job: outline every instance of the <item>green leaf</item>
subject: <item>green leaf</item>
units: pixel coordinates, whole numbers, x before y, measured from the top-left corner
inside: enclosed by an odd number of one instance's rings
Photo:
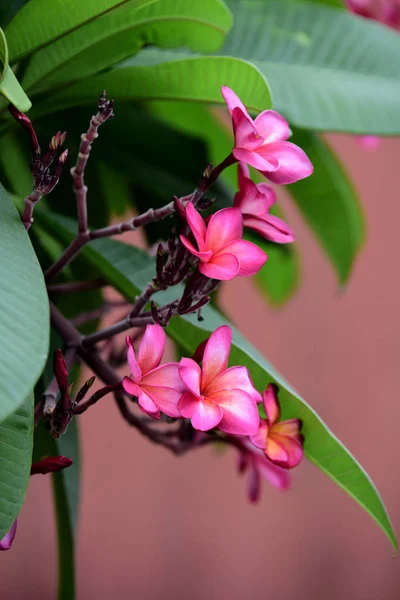
[[[289,186],[288,190],[303,216],[317,237],[324,251],[336,270],[340,284],[346,283],[350,275],[353,264],[365,238],[365,223],[361,205],[357,197],[354,189],[343,167],[327,143],[317,135],[306,131],[294,130],[292,141],[300,146],[307,154],[314,166],[313,176]]]
[[[371,479],[357,461],[329,429],[315,412],[274,369],[271,364],[258,353],[238,331],[234,330],[230,360],[232,364],[245,365],[249,370],[255,386],[261,391],[272,381],[277,382],[281,389],[282,414],[284,419],[299,418],[303,420],[303,431],[305,438],[305,451],[307,458],[326,474],[360,504],[378,524],[386,534],[396,549],[397,547],[396,537],[383,502]],[[105,238],[98,240],[83,250],[82,256],[92,268],[97,270],[128,299],[132,300],[154,274],[154,261],[145,252],[126,244]],[[205,320],[199,323],[193,315],[185,317],[174,317],[166,332],[191,355],[198,344],[219,326],[225,324],[226,320],[214,308],[206,307],[204,313]],[[76,224],[67,219],[43,215],[43,223],[53,234],[62,237],[67,243],[76,229]],[[172,288],[165,292],[154,297],[162,302],[177,298],[179,290]]]
[[[164,122],[185,133],[195,135],[206,142],[210,162],[215,165],[220,163],[229,153],[233,142],[232,132],[222,122],[223,114],[219,115],[217,111],[196,103],[168,102],[151,102],[149,107],[152,113]],[[247,236],[268,254],[268,261],[256,276],[254,280],[272,305],[279,306],[288,301],[295,291],[300,278],[300,265],[295,245],[285,246],[270,243],[264,240],[259,236]],[[229,168],[223,172],[221,179],[226,186],[232,199],[237,189],[237,168]],[[252,175],[258,181],[264,180],[257,172]],[[280,216],[279,209],[275,209],[274,213]]]
[[[9,42],[10,62],[16,62],[29,54],[70,33],[83,25],[120,6],[128,3],[135,6],[139,6],[152,0],[86,0],[82,2],[66,2],[66,0],[31,0],[20,9],[6,28],[6,32]]]
[[[42,273],[27,234],[12,202],[0,184],[0,332],[1,337],[0,354],[0,422],[15,410],[24,400],[32,390],[46,362],[49,339],[49,314],[47,294]]]
[[[30,474],[32,455],[33,431],[33,399],[31,393],[22,405],[12,414],[0,424],[0,540],[4,537],[19,513],[24,500]]]
[[[29,65],[22,82],[26,89],[34,88],[35,93],[64,83],[78,80],[97,73],[114,64],[135,54],[144,45],[154,45],[162,47],[173,47],[186,46],[196,52],[210,52],[216,50],[222,45],[225,35],[233,23],[231,14],[221,0],[203,0],[199,3],[188,0],[164,0],[139,8],[129,3],[117,8],[57,41],[36,53]]]
[[[221,85],[225,84],[235,89],[250,109],[257,111],[271,107],[271,98],[268,84],[257,68],[244,60],[228,57],[211,57],[193,57],[147,66],[129,66],[129,63],[100,75],[85,80],[53,94],[36,104],[34,115],[39,116],[67,107],[85,104],[95,104],[102,90],[107,88],[107,94],[118,102],[132,100],[181,100],[223,104],[223,99],[220,91]]]
[[[280,0],[266,0],[250,2],[246,0],[226,0],[234,16],[234,26],[220,52],[223,56],[230,55],[251,61],[267,77],[273,91],[274,105],[293,124],[306,129],[340,131],[345,131],[363,134],[394,135],[400,133],[400,112],[397,107],[400,94],[400,63],[392,58],[400,55],[400,37],[397,32],[370,20],[360,18],[341,9],[302,1]]]
[[[15,76],[9,64],[7,40],[2,29],[0,29],[0,93],[19,110],[26,113],[31,107],[31,103],[29,99],[26,95]]]

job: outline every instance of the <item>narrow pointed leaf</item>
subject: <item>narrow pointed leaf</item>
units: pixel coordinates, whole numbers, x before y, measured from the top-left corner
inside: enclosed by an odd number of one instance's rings
[[[1,337],[0,352],[0,422],[17,409],[32,390],[46,362],[49,340],[49,319],[48,300],[42,273],[28,236],[13,203],[0,184],[0,332]]]

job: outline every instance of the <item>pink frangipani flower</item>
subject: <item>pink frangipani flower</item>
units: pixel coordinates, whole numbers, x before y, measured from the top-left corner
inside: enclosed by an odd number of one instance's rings
[[[287,470],[271,462],[265,455],[263,451],[255,447],[249,443],[244,443],[243,448],[239,451],[238,466],[239,475],[249,470],[249,474],[248,497],[251,503],[255,503],[259,501],[261,492],[261,478],[265,479],[274,487],[280,490],[287,490],[290,486],[290,476]]]
[[[303,439],[300,433],[301,425],[301,419],[293,419],[280,422],[280,410],[277,397],[277,386],[271,383],[263,394],[263,402],[267,417],[267,420],[262,420],[257,434],[251,436],[251,440],[255,446],[264,450],[266,456],[274,463],[284,468],[292,468],[296,466],[301,462],[304,453],[302,443]]]
[[[166,340],[166,334],[160,325],[147,325],[139,350],[137,359],[131,339],[128,335],[126,341],[128,348],[127,357],[132,376],[123,378],[123,387],[126,392],[138,398],[138,404],[143,411],[155,418],[160,418],[160,411],[171,417],[181,417],[180,413],[177,407],[177,403],[185,387],[179,375],[178,368],[178,363],[167,363],[159,366],[164,352]]]
[[[309,176],[313,171],[313,166],[303,150],[294,144],[287,141],[291,133],[287,121],[275,111],[269,110],[264,111],[253,121],[244,105],[235,93],[230,88],[223,86],[221,91],[232,117],[235,140],[235,145],[232,151],[233,156],[239,161],[243,161],[259,171],[272,182],[278,184],[289,184]]]
[[[202,368],[192,359],[184,358],[180,361],[179,373],[188,390],[181,397],[178,403],[178,407],[183,417],[191,419],[192,426],[197,430],[206,431],[216,427],[227,433],[242,435],[252,435],[258,431],[260,421],[257,407],[257,403],[261,398],[259,392],[254,388],[247,370],[244,366],[227,367],[232,337],[232,330],[227,326],[221,326],[214,331],[207,342],[204,351],[202,363]]]
[[[243,230],[243,219],[239,208],[228,208],[220,210],[212,215],[207,225],[192,203],[188,202],[186,206],[186,219],[197,243],[198,251],[194,246],[184,235],[180,236],[182,242],[191,253],[199,258],[199,271],[208,278],[220,280],[229,280],[237,276],[249,276],[258,272],[267,260],[267,255],[254,244],[248,241],[242,240]]]
[[[263,182],[257,184],[253,182],[250,176],[249,169],[245,163],[239,161],[238,168],[238,175],[239,191],[235,194],[234,206],[240,209],[242,213],[244,226],[254,230],[266,239],[273,242],[283,244],[293,242],[295,238],[294,233],[286,224],[283,220],[269,213],[270,208],[276,201],[276,194],[272,187]]]

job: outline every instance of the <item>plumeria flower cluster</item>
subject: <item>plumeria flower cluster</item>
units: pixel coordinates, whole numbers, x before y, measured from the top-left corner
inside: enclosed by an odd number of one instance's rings
[[[222,93],[232,118],[235,145],[228,156],[216,167],[208,166],[194,192],[157,209],[152,208],[128,221],[95,230],[88,227],[84,171],[93,141],[98,138],[98,128],[114,115],[114,103],[103,93],[88,129],[82,136],[76,166],[70,170],[77,202],[78,234],[61,256],[44,274],[49,292],[92,289],[88,282],[50,284],[89,241],[119,234],[177,214],[179,224],[173,228],[167,241],[159,243],[155,253],[155,275],[134,302],[127,317],[105,328],[85,336],[51,303],[52,325],[65,343],[66,355],[59,349],[54,353],[53,368],[54,377],[35,409],[35,424],[44,417],[46,430],[56,439],[66,432],[71,420],[84,413],[106,395],[113,393],[122,417],[153,441],[178,454],[210,442],[233,446],[239,453],[239,473],[249,472],[249,498],[253,503],[259,499],[261,478],[265,478],[278,489],[287,489],[290,482],[288,471],[299,464],[303,456],[303,441],[300,419],[282,420],[276,387],[270,384],[263,394],[256,388],[246,367],[241,365],[228,366],[233,333],[228,325],[220,326],[201,343],[192,357],[183,357],[180,361],[162,363],[166,345],[165,328],[174,316],[195,313],[202,320],[201,311],[220,282],[255,275],[267,261],[267,255],[258,245],[242,238],[247,227],[272,243],[286,244],[294,241],[294,233],[285,222],[270,212],[278,197],[270,184],[286,185],[310,176],[314,168],[303,150],[288,140],[291,134],[287,121],[274,110],[265,110],[253,120],[243,103],[231,89],[223,85]],[[68,152],[60,153],[55,170],[51,169],[67,134],[59,132],[53,137],[47,151],[42,155],[35,131],[29,119],[11,107],[12,114],[31,136],[34,189],[26,199],[21,219],[28,231],[33,222],[33,211],[41,196],[53,190]],[[205,194],[225,168],[237,164],[239,188],[231,207],[203,216],[213,203]],[[130,372],[122,380],[113,363],[121,353],[111,351],[106,359],[104,355],[105,348],[96,347],[97,342],[108,341],[111,345],[114,335],[137,327],[136,338],[126,337],[127,353],[118,365],[128,364]],[[70,367],[79,356],[106,385],[89,394],[96,376],[88,379],[75,394],[68,380]],[[64,457],[49,457],[32,466],[32,474],[57,471],[69,466],[72,461]],[[183,287],[183,295],[161,307],[153,302],[153,294],[179,285]],[[0,544],[0,551],[11,548],[17,526],[16,520]],[[251,181],[249,166],[258,171],[271,183]],[[176,427],[164,433],[156,426],[161,420]],[[129,408],[129,398],[146,414],[138,416]],[[141,338],[138,348],[134,343]]]
[[[270,384],[262,396],[254,386],[247,368],[243,366],[228,367],[228,363],[232,340],[232,332],[229,326],[222,326],[216,329],[195,354],[197,361],[192,358],[182,358],[179,363],[171,362],[160,365],[166,342],[166,334],[159,324],[147,326],[136,357],[131,339],[127,337],[128,354],[127,359],[132,374],[123,379],[122,386],[127,393],[137,398],[141,410],[152,417],[159,419],[162,413],[170,417],[189,419],[193,429],[202,432],[219,432],[229,435],[221,438],[232,442],[231,436],[240,436],[233,443],[240,451],[240,473],[250,467],[251,473],[249,498],[254,502],[259,498],[260,476],[264,477],[279,489],[287,489],[290,480],[284,470],[298,466],[303,456],[303,438],[300,432],[302,422],[298,419],[281,420],[277,386]],[[263,400],[266,418],[260,419],[258,404]]]

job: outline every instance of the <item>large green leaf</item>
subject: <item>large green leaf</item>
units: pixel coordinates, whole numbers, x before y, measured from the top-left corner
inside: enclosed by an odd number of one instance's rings
[[[234,25],[220,53],[249,60],[267,77],[272,89],[275,106],[295,125],[316,130],[329,130],[392,135],[400,133],[400,112],[397,107],[400,94],[400,63],[393,58],[400,55],[400,37],[398,33],[373,21],[360,18],[338,8],[291,0],[266,0],[251,2],[244,0],[226,0],[234,16]]]
[[[119,7],[55,42],[35,54],[30,63],[23,79],[25,89],[34,88],[34,92],[41,91],[64,83],[78,80],[94,74],[120,61],[133,55],[144,45],[154,45],[162,47],[173,47],[186,46],[197,52],[210,52],[219,48],[232,24],[231,14],[221,0],[203,0],[199,3],[192,0],[163,0],[138,8],[130,3]]]
[[[22,405],[0,425],[0,539],[3,538],[18,515],[23,503],[29,479],[32,457],[33,427],[33,399],[31,393]]]
[[[212,164],[217,165],[229,154],[233,141],[232,133],[224,125],[216,112],[205,106],[194,103],[172,102],[151,102],[150,107],[151,112],[165,122],[183,132],[194,135],[204,140],[207,146],[209,159]],[[283,246],[269,243],[255,235],[253,241],[263,248],[268,255],[268,261],[256,276],[255,281],[273,305],[281,305],[291,297],[296,289],[300,274],[300,267],[297,253],[294,246]],[[221,179],[226,186],[232,198],[237,189],[237,168],[229,168],[223,172]],[[256,180],[258,174],[254,174]],[[259,181],[263,178],[258,176]]]
[[[250,109],[257,111],[262,110],[271,106],[271,98],[268,84],[258,69],[246,61],[230,57],[191,57],[148,66],[130,66],[129,61],[120,67],[77,83],[44,99],[36,104],[34,116],[42,115],[67,107],[85,104],[94,104],[102,90],[106,89],[109,97],[115,98],[118,102],[124,100],[181,100],[224,104],[220,89],[223,83],[236,90]]]
[[[299,145],[307,154],[314,166],[314,172],[312,177],[288,186],[288,190],[295,201],[300,211],[318,238],[323,249],[332,263],[338,275],[340,283],[345,283],[349,277],[356,256],[363,242],[365,233],[365,224],[361,206],[359,202],[354,189],[341,164],[326,142],[317,135],[306,131],[295,130],[292,141]]]
[[[383,502],[371,479],[351,454],[329,429],[315,412],[274,369],[271,364],[258,353],[238,331],[234,330],[234,334],[230,360],[232,364],[245,365],[249,370],[255,385],[259,390],[264,389],[270,381],[274,381],[280,385],[283,418],[301,418],[303,422],[303,430],[305,438],[305,451],[307,458],[341,487],[365,509],[385,532],[395,548],[397,548],[396,537]],[[154,261],[145,253],[134,247],[109,239],[100,239],[83,249],[82,256],[92,268],[97,270],[128,299],[132,300],[154,275]],[[187,351],[189,355],[193,353],[198,344],[219,326],[227,322],[221,314],[210,306],[204,310],[204,321],[199,323],[194,315],[181,318],[175,317],[170,323],[167,333]],[[77,225],[65,218],[43,215],[42,223],[55,235],[69,242]],[[180,292],[172,288],[166,293],[159,294],[160,301],[164,302],[175,298]]]
[[[400,93],[400,63],[392,58],[400,54],[400,35],[378,23],[356,16],[338,8],[299,0],[266,0],[250,2],[246,0],[226,0],[234,16],[234,25],[218,55],[240,58],[249,61],[267,78],[273,92],[274,105],[293,124],[306,129],[354,132],[361,134],[394,135],[400,133],[400,113],[398,109],[398,100]],[[131,64],[145,66],[186,59],[190,54],[186,50],[172,51],[148,48],[132,59]],[[250,95],[249,109],[254,109],[255,102]],[[258,111],[266,108],[257,106]],[[239,90],[230,86],[240,95]]]
[[[64,36],[85,24],[122,5],[140,6],[154,0],[87,0],[81,2],[62,0],[31,0],[20,9],[6,28],[6,32],[9,43],[10,61],[15,62],[34,51],[43,47],[55,40]]]
[[[27,234],[12,202],[0,184],[0,334],[1,338],[0,351],[0,422],[20,405],[32,390],[46,362],[49,340],[49,316],[47,295],[42,273]]]

